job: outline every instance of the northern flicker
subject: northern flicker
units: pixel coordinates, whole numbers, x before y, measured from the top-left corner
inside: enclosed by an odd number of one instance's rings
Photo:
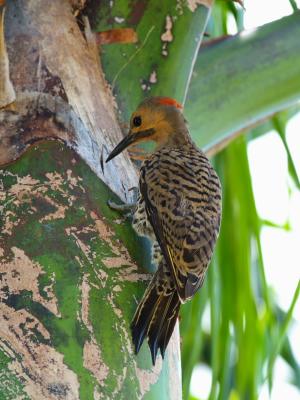
[[[140,168],[139,187],[139,195],[133,218],[133,227],[139,235],[148,236],[153,242],[152,258],[157,265],[157,271],[154,275],[136,311],[131,324],[132,335],[136,354],[147,336],[154,365],[159,348],[163,357],[174,328],[178,316],[180,305],[191,298],[203,283],[206,271],[210,261],[219,231],[221,216],[221,188],[218,176],[204,153],[196,147],[189,134],[187,123],[182,112],[182,106],[174,100],[166,97],[153,97],[143,101],[132,115],[129,134],[115,147],[106,160],[111,160],[126,148],[142,141],[152,140],[157,144],[155,150],[146,156]]]

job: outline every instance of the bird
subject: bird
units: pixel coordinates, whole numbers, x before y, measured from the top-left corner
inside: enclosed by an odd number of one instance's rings
[[[220,228],[222,209],[222,195],[220,181],[217,174],[205,153],[196,146],[190,135],[188,125],[183,113],[183,106],[174,99],[167,97],[151,97],[142,101],[131,116],[129,133],[123,139],[111,152],[106,161],[110,161],[124,150],[141,142],[150,141],[155,143],[155,150],[138,157],[143,159],[139,172],[138,196],[133,215],[132,226],[139,235],[148,237],[152,242],[152,259],[157,269],[138,306],[131,323],[131,330],[135,353],[138,353],[144,340],[147,338],[154,366],[159,349],[163,358],[178,317],[180,306],[191,298],[202,286],[214,249]]]

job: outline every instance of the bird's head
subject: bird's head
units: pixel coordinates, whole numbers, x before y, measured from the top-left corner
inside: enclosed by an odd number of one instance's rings
[[[125,148],[143,141],[152,141],[156,143],[157,147],[161,147],[170,144],[170,145],[178,143],[181,141],[187,140],[188,133],[186,125],[186,122],[182,113],[182,107],[176,100],[166,97],[153,97],[145,100],[139,105],[136,111],[132,114],[130,122],[130,129],[127,135],[114,149],[110,154],[106,161],[107,162],[122,152]]]

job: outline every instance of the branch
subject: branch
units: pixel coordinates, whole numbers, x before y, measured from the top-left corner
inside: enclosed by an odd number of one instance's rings
[[[0,109],[5,107],[14,102],[16,97],[15,93],[14,88],[10,80],[9,71],[9,62],[6,47],[4,32],[4,23],[5,7],[0,2]]]
[[[4,295],[6,302],[0,311],[0,351],[9,347],[11,371],[19,378],[18,371],[22,372],[22,381],[30,382],[25,389],[35,398],[92,398],[111,393],[111,398],[127,391],[129,397],[157,394],[157,385],[176,399],[180,397],[179,344],[178,328],[173,336],[164,365],[160,359],[155,368],[150,368],[150,353],[145,347],[136,358],[131,345],[129,330],[130,319],[136,306],[135,297],[144,286],[142,281],[148,278],[148,274],[139,274],[137,265],[130,258],[127,248],[138,250],[136,258],[150,264],[143,251],[142,241],[136,237],[128,223],[119,228],[115,213],[107,208],[107,198],[112,195],[102,181],[125,200],[130,200],[132,191],[128,190],[137,183],[137,173],[127,155],[118,157],[113,164],[105,165],[102,161],[122,136],[114,111],[114,100],[103,76],[95,37],[85,19],[85,33],[80,31],[68,0],[15,0],[8,3],[6,18],[8,55],[10,60],[10,75],[16,91],[15,110],[0,110],[0,165],[10,163],[20,157],[32,144],[49,139],[62,141],[75,150],[101,179],[97,180],[76,154],[55,143],[33,149],[11,166],[1,168],[0,209],[3,215],[0,239],[0,266],[5,277],[0,286],[0,297]],[[43,287],[46,275],[50,285],[61,296],[57,306],[61,313],[41,308],[39,302],[49,294]],[[21,273],[31,278],[22,279],[15,272],[16,264]],[[30,328],[33,320],[37,335],[29,335]],[[54,349],[59,360],[58,364],[47,348]],[[177,381],[173,388],[169,383],[169,375]],[[9,319],[6,304],[15,320]],[[50,344],[43,347],[45,334]],[[19,306],[27,310],[20,317]],[[36,329],[38,320],[44,335]],[[111,346],[111,332],[116,335]],[[41,272],[33,276],[38,266]]]
[[[93,31],[104,31],[111,28],[117,28],[130,27],[136,31],[139,39],[137,45],[129,44],[121,48],[117,45],[106,47],[101,56],[106,79],[114,86],[114,92],[118,94],[118,104],[124,120],[128,120],[131,113],[142,99],[149,96],[162,95],[176,98],[179,102],[184,103],[188,86],[192,75],[194,64],[212,6],[213,0],[203,0],[183,2],[174,2],[174,0],[157,0],[145,2],[133,2],[128,6],[124,7],[124,0],[117,0],[112,3],[106,1],[100,8],[96,2],[87,7],[86,11],[90,17]]]
[[[48,3],[45,12],[45,3],[41,0],[29,0],[24,4],[21,0],[14,5],[10,2],[7,8],[7,43],[9,55],[11,62],[11,78],[17,94],[16,105],[16,114],[9,119],[15,123],[10,129],[12,133],[15,128],[15,145],[22,153],[24,144],[30,144],[20,130],[20,121],[27,117],[23,105],[26,98],[24,92],[32,94],[26,97],[29,102],[27,118],[40,113],[38,101],[33,97],[40,93],[48,94],[41,97],[43,108],[49,112],[49,119],[59,120],[64,112],[68,109],[73,111],[69,116],[65,115],[64,120],[68,126],[72,120],[71,126],[76,118],[84,128],[86,135],[74,134],[77,129],[73,129],[73,140],[66,142],[74,148],[105,183],[124,200],[130,199],[131,193],[127,190],[137,183],[135,168],[127,155],[117,157],[114,164],[105,165],[100,162],[122,138],[122,134],[113,110],[114,102],[103,76],[98,57],[94,49],[83,35],[78,26],[67,1],[61,1],[55,0]],[[59,129],[54,132],[48,131],[47,136],[57,137]],[[7,141],[0,151],[3,155],[7,150]],[[37,129],[34,141],[42,140]],[[13,158],[5,161],[12,161],[18,154],[12,149]],[[32,108],[35,100],[37,107],[35,112]],[[68,133],[64,132],[62,140],[66,139]],[[6,119],[5,112],[1,117],[2,121]],[[53,110],[53,103],[57,108]],[[118,168],[118,174],[114,173]]]

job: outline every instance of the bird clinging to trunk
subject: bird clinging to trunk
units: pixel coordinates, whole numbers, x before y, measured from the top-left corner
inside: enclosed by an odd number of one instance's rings
[[[182,106],[174,100],[166,97],[153,97],[143,101],[132,115],[129,133],[115,148],[110,154],[107,161],[111,160],[126,148],[137,143],[150,140],[156,143],[156,149],[146,156],[140,169],[139,186],[139,195],[133,218],[133,226],[139,235],[148,236],[153,242],[152,258],[157,265],[157,269],[136,311],[131,324],[132,335],[136,354],[147,336],[154,365],[159,348],[163,357],[173,331],[179,311],[180,305],[191,298],[203,283],[206,271],[210,261],[219,231],[221,216],[221,188],[218,176],[204,153],[192,142],[182,111]]]

